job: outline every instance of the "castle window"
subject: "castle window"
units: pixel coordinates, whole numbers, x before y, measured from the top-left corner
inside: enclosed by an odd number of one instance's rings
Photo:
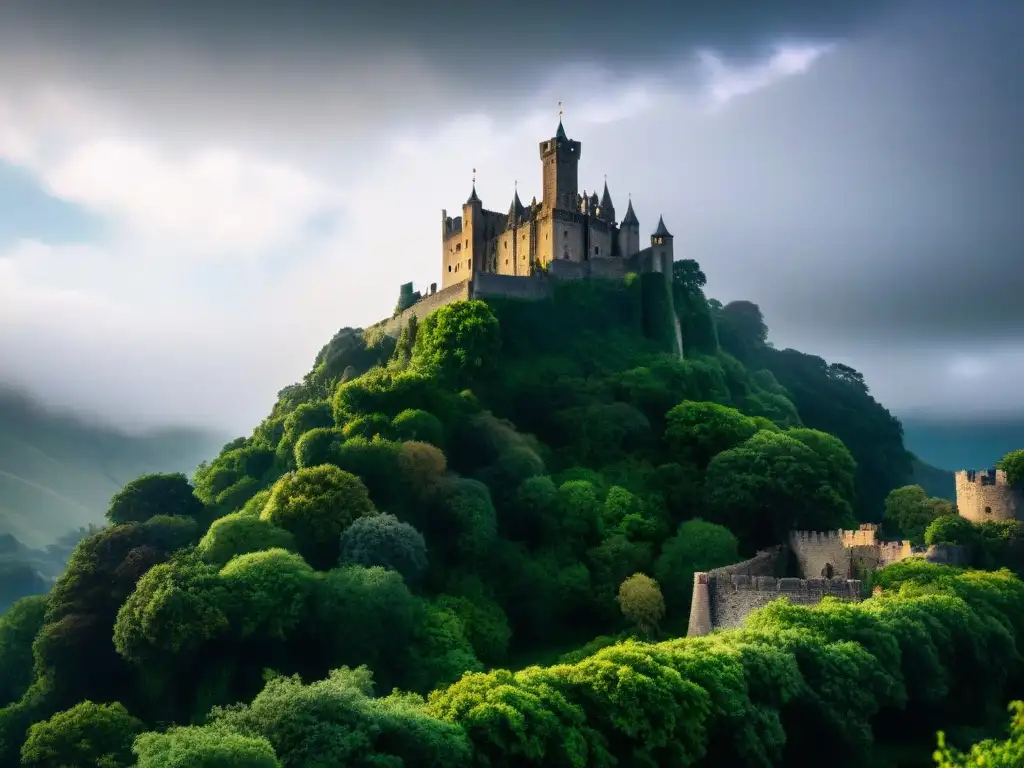
[[[567,237],[568,233],[567,230],[563,230],[563,237]]]
[[[596,246],[594,248],[594,256],[599,255],[599,248],[600,247]]]
[[[452,266],[450,263],[448,266],[448,272],[450,273],[453,271]]]
[[[472,258],[470,258],[467,262],[467,268],[471,269],[472,267]]]
[[[985,514],[991,514],[992,510],[991,507],[987,506],[984,509]]]

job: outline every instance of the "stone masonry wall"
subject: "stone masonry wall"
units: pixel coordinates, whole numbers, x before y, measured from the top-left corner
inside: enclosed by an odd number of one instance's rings
[[[469,280],[465,280],[425,296],[418,302],[395,317],[386,319],[376,324],[369,329],[377,329],[390,336],[397,337],[414,314],[420,322],[432,312],[445,305],[470,298],[473,283]]]
[[[508,298],[530,300],[540,300],[550,296],[550,284],[542,275],[516,276],[485,273],[479,273],[472,282],[471,294],[473,298]]]
[[[825,597],[830,596],[853,602],[860,600],[860,581],[841,579],[813,579],[757,577],[738,575],[725,577],[711,575],[709,582],[712,628],[717,629],[740,627],[748,614],[781,597],[787,597],[791,602],[801,605],[816,605]]]
[[[1024,518],[1024,494],[1014,489],[1008,484],[1005,472],[1001,470],[964,470],[955,473],[957,508],[960,515],[973,522],[995,521]]]
[[[851,578],[853,567],[851,546],[868,546],[865,536],[853,537],[845,537],[845,533],[861,533],[857,532],[831,531],[827,532],[811,532],[801,531],[790,534],[790,545],[798,563],[800,573],[806,577],[817,578]]]
[[[722,583],[729,583],[733,576],[742,576],[748,579],[762,577],[774,578],[782,564],[783,547],[777,547],[762,551],[750,559],[704,573],[695,573],[694,578],[694,587],[691,603],[688,636],[697,636],[706,634],[716,628],[715,619],[723,608],[720,604],[717,614],[713,606],[720,597],[718,586]],[[725,608],[727,614],[732,612]]]

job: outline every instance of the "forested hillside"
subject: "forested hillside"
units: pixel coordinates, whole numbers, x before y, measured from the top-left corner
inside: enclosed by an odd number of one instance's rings
[[[900,748],[929,761],[939,727],[971,739],[1020,679],[1024,632],[1024,585],[1009,571],[982,573],[908,560],[876,574],[880,593],[860,603],[826,602],[811,609],[779,601],[752,615],[743,630],[684,640],[693,576],[781,542],[792,529],[831,530],[871,519],[930,540],[966,540],[974,528],[949,525],[951,506],[905,485],[913,472],[898,421],[875,400],[856,370],[792,350],[775,350],[755,304],[709,302],[697,263],[677,262],[669,296],[660,275],[559,284],[547,301],[459,301],[405,327],[399,340],[345,327],[322,349],[305,379],[284,389],[265,420],[188,478],[170,473],[138,477],[110,500],[107,527],[84,538],[49,595],[20,600],[0,621],[0,764],[169,768],[351,766],[870,766],[890,764]],[[977,548],[998,559],[1017,530],[997,525]],[[675,355],[673,306],[683,333],[685,356]]]
[[[224,441],[220,436],[192,430],[163,430],[137,436],[89,423],[68,414],[55,413],[42,407],[26,394],[0,385],[0,533],[10,533],[27,546],[43,547],[72,530],[102,521],[110,497],[128,481],[146,472],[192,472],[201,461],[215,455]]]

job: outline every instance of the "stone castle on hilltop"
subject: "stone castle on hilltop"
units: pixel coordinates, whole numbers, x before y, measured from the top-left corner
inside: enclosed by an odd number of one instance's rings
[[[554,137],[539,142],[542,177],[542,201],[533,198],[528,206],[523,204],[516,188],[507,212],[486,210],[476,190],[475,170],[471,194],[462,207],[462,216],[450,217],[446,209],[441,211],[441,287],[432,283],[428,292],[414,293],[411,284],[402,285],[402,294],[410,300],[394,316],[374,326],[395,337],[414,314],[419,320],[447,303],[474,298],[502,297],[536,300],[550,295],[550,280],[574,280],[588,278],[623,279],[629,274],[662,273],[667,283],[671,280],[675,241],[661,216],[647,246],[641,248],[640,225],[630,199],[624,216],[619,222],[606,180],[601,196],[579,190],[579,164],[582,143],[569,138],[560,117]],[[681,340],[677,339],[678,350],[681,354]]]
[[[640,247],[640,225],[630,200],[621,222],[617,222],[615,209],[606,180],[601,196],[580,192],[578,180],[581,143],[568,137],[560,120],[554,136],[539,143],[543,197],[539,203],[535,196],[528,207],[522,204],[516,188],[507,213],[486,210],[477,194],[474,175],[472,192],[462,207],[462,215],[452,218],[442,209],[442,287],[446,288],[481,273],[525,277],[533,275],[559,260],[577,265],[598,264],[601,275],[619,271],[671,273],[673,258],[673,238],[661,217],[647,247]]]

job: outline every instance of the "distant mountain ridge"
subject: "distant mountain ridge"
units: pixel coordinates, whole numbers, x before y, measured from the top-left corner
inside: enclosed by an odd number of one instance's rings
[[[169,428],[133,435],[108,426],[91,423],[72,414],[56,412],[38,403],[27,392],[0,385],[0,534],[9,533],[28,546],[42,547],[70,530],[101,521],[110,497],[131,479],[148,472],[192,472],[200,462],[215,455],[229,437],[189,428]]]

